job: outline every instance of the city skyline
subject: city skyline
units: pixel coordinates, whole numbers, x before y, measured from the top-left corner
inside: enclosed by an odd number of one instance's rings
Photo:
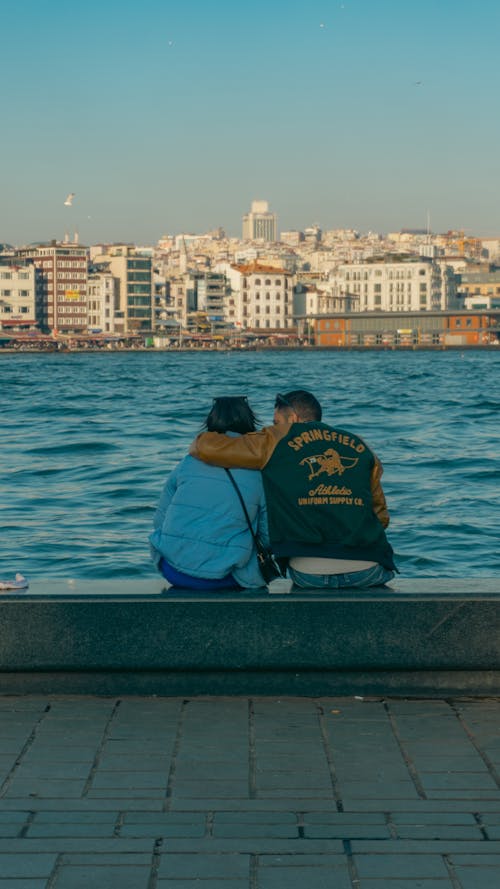
[[[500,126],[495,110],[499,74],[495,56],[500,10],[494,0],[486,0],[472,19],[470,4],[426,1],[405,6],[393,0],[295,3],[274,2],[270,7],[257,0],[249,10],[221,1],[209,7],[196,0],[187,7],[168,8],[157,0],[146,0],[141,6],[109,0],[102,6],[91,0],[84,8],[53,2],[45,8],[26,0],[21,29],[13,6],[3,12],[5,40],[0,65],[7,91],[0,198],[0,241],[18,244],[60,237],[77,229],[82,243],[109,241],[156,242],[163,234],[224,228],[230,236],[241,237],[241,221],[254,199],[266,199],[278,219],[278,232],[318,223],[323,229],[346,228],[384,232],[426,227],[429,213],[432,231],[463,229],[478,236],[500,236],[498,139]]]

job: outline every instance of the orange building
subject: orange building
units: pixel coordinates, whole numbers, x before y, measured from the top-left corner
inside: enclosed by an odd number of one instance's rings
[[[401,348],[470,346],[479,347],[500,344],[500,310],[482,311],[456,310],[452,311],[411,313],[381,312],[320,315],[298,317],[299,334],[307,329],[314,332],[314,345],[326,347],[397,347]]]

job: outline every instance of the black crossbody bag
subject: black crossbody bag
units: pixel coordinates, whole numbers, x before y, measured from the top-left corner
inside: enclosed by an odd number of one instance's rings
[[[259,569],[265,583],[266,584],[279,577],[283,577],[284,575],[279,565],[271,551],[268,547],[264,545],[259,537],[254,531],[242,496],[238,486],[230,470],[226,468],[225,470],[238,496],[251,534],[256,548]]]

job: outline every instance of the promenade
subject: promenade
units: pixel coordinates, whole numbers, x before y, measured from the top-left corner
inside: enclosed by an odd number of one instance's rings
[[[272,889],[497,889],[500,884],[500,709],[495,699],[298,698],[274,697],[110,697],[29,695],[0,697],[0,889]]]

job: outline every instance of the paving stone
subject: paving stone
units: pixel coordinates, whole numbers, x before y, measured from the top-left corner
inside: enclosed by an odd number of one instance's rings
[[[424,773],[419,771],[419,777],[424,790],[447,789],[469,789],[477,792],[480,797],[480,791],[487,790],[497,791],[500,795],[500,793],[492,777],[487,773],[482,774],[474,773],[455,772],[433,773]]]
[[[208,855],[204,854],[175,854],[162,854],[158,871],[158,878],[198,879],[198,880],[213,879],[244,878],[248,880],[249,872],[249,856],[244,854],[229,854],[225,855],[217,854]]]
[[[357,870],[360,878],[366,877],[375,878],[375,877],[388,879],[407,878],[410,872],[414,878],[440,878],[444,879],[448,877],[446,866],[439,854],[415,854],[411,856],[404,854],[355,854],[354,858]]]
[[[423,840],[428,839],[434,840],[457,839],[480,841],[484,839],[482,835],[478,824],[469,826],[459,825],[450,826],[434,824],[435,825],[398,825],[397,830],[398,838],[405,839]]]
[[[195,840],[180,838],[170,838],[165,841],[165,849],[172,852],[197,854],[204,853],[222,853],[273,854],[278,855],[314,853],[320,856],[324,854],[340,854],[343,850],[342,840],[336,839],[324,839],[310,840],[303,838],[288,839],[284,838],[255,837],[219,838],[214,836]]]
[[[134,787],[111,787],[107,788],[97,787],[93,787],[88,791],[87,798],[93,802],[102,799],[109,802],[110,797],[114,799],[116,808],[125,808],[127,800],[132,808],[137,808],[139,799],[142,806],[146,800],[164,800],[166,792],[166,786],[163,787],[152,787],[148,788]]]
[[[97,811],[86,812],[84,811],[74,811],[66,808],[64,811],[41,811],[37,812],[33,823],[34,825],[49,824],[71,823],[76,824],[96,824],[100,823],[109,826],[116,824],[117,813],[113,813]]]
[[[172,838],[200,838],[204,837],[206,831],[205,824],[195,823],[190,824],[168,823],[159,821],[146,824],[129,824],[123,825],[119,832],[119,836],[125,838],[129,837]]]
[[[400,812],[396,813],[391,817],[397,826],[402,825],[430,825],[434,824],[441,825],[478,825],[472,813],[442,812],[433,812],[425,811],[420,814],[413,812]]]
[[[349,824],[362,826],[367,825],[385,825],[385,818],[381,813],[372,813],[321,812],[306,812],[303,816],[304,825],[313,825],[318,824],[327,825],[340,826],[346,823]]]
[[[97,854],[90,852],[85,853],[79,852],[65,852],[61,858],[62,862],[66,865],[79,866],[85,866],[95,861],[101,866],[121,866],[125,863],[129,863],[134,866],[139,867],[145,866],[150,867],[152,859],[150,852],[146,853],[125,853],[125,857],[123,853],[104,853],[100,852]],[[100,887],[95,888],[100,889]]]
[[[86,889],[93,885],[102,889],[147,889],[150,875],[150,867],[139,867],[128,864],[124,861],[122,865],[107,866],[92,862],[85,866],[62,865],[53,884],[54,889]]]
[[[335,825],[323,825],[319,824],[312,826],[305,825],[304,830],[304,837],[308,839],[336,838],[349,839],[378,839],[383,840],[390,839],[391,835],[389,827],[381,825],[356,825],[346,822]]]
[[[33,824],[29,826],[26,836],[29,838],[54,838],[69,837],[76,838],[80,837],[85,838],[112,838],[114,831],[114,825],[110,824],[96,823],[74,823],[64,824],[59,822],[51,824]]]
[[[278,812],[270,811],[256,812],[257,811],[229,812],[220,811],[215,813],[215,817],[214,821],[215,825],[222,824],[238,824],[243,825],[248,823],[267,824],[271,825],[276,824],[280,824],[297,825],[297,815],[293,812]]]
[[[352,843],[352,850],[356,853],[370,854],[375,853],[390,856],[394,854],[415,855],[438,854],[442,855],[471,853],[476,854],[500,854],[500,843],[490,842],[484,839],[480,840],[452,839],[434,840],[394,839],[382,842],[354,839]]]
[[[18,838],[7,840],[0,840],[0,874],[2,873],[1,866],[2,855],[9,853],[20,855],[32,855],[36,857],[41,853],[65,852],[108,853],[119,854],[139,853],[147,851],[152,852],[154,841],[152,837],[144,838],[122,838],[118,837],[108,838],[78,836],[72,837],[57,837],[34,837]]]
[[[195,879],[174,879],[158,880],[156,886],[160,889],[248,889],[248,879],[225,878],[209,879],[193,878]]]
[[[28,850],[22,854],[16,853],[6,854],[0,853],[0,874],[3,879],[38,878],[48,877],[53,869],[57,858],[57,854],[31,854]]]
[[[155,754],[144,757],[139,751],[134,755],[104,754],[100,757],[98,767],[99,771],[127,771],[168,772],[171,760],[169,756]]]
[[[46,889],[47,883],[46,878],[38,879],[16,879],[14,884],[10,878],[5,879],[5,880],[0,877],[0,889]]]
[[[17,769],[15,776],[16,781],[22,780],[29,781],[42,779],[51,781],[59,779],[64,780],[87,779],[91,767],[88,763],[74,762],[64,762],[60,763],[43,761],[32,760],[28,762],[23,761]]]
[[[456,867],[456,875],[460,881],[461,889],[498,889],[500,882],[500,860],[496,867],[482,867],[476,863],[473,868],[468,868]]]
[[[452,889],[452,882],[448,879],[437,879],[413,878],[404,879],[400,878],[392,879],[367,879],[363,878],[358,889]]]
[[[196,822],[204,825],[206,821],[206,813],[198,811],[182,812],[156,812],[139,810],[123,812],[123,824],[146,824],[150,823],[179,824],[190,824]]]
[[[270,839],[283,838],[298,839],[299,836],[297,824],[289,824],[251,823],[247,822],[244,824],[240,823],[226,824],[215,823],[213,835],[216,839],[227,838],[240,838],[244,839],[261,837]]]
[[[165,772],[156,772],[150,771],[144,772],[122,772],[98,770],[93,777],[92,782],[92,790],[102,789],[129,788],[162,788],[165,792],[167,784],[168,776]]]
[[[296,860],[293,864],[286,866],[269,868],[265,870],[259,869],[258,874],[258,883],[259,889],[304,889],[308,887],[316,889],[351,889],[352,885],[346,863],[341,863],[336,866],[323,866],[319,863],[315,866],[305,866],[300,864],[300,860]]]
[[[5,795],[11,798],[22,798],[33,797],[44,798],[48,797],[61,799],[66,798],[80,797],[85,783],[82,779],[76,780],[43,779],[38,777],[30,779],[14,777]]]

